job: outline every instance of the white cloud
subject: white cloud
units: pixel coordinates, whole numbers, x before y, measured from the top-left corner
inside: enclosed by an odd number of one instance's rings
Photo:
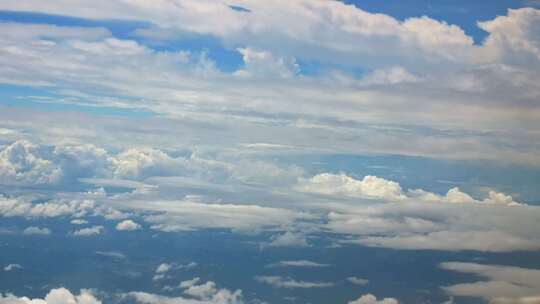
[[[362,278],[356,277],[352,276],[354,277],[348,277],[347,280],[349,282],[356,285],[365,285],[369,283],[369,280]]]
[[[184,289],[190,288],[191,287],[195,285],[200,282],[200,278],[198,277],[197,277],[190,280],[186,280],[181,282],[178,287]]]
[[[150,228],[168,232],[182,231],[205,228],[215,228],[230,229],[238,231],[251,231],[264,228],[282,226],[300,219],[313,217],[309,214],[286,209],[266,207],[255,205],[227,204],[205,203],[196,202],[188,200],[180,201],[147,200],[142,204],[133,204],[133,199],[128,202],[115,201],[114,203],[125,207],[129,207],[149,211],[159,212],[160,214],[144,216],[145,221],[153,224]]]
[[[109,257],[117,259],[125,259],[126,257],[126,255],[120,252],[114,251],[95,251],[95,254],[102,256]]]
[[[74,219],[70,221],[71,224],[78,225],[83,225],[88,223],[88,221],[81,219]]]
[[[457,187],[452,188],[443,196],[420,189],[410,189],[405,193],[399,183],[375,176],[367,175],[362,180],[358,180],[343,173],[338,174],[326,173],[322,173],[307,179],[300,179],[295,189],[301,192],[340,196],[377,199],[389,202],[408,201],[416,201],[438,203],[484,203],[490,205],[521,206],[521,204],[513,200],[512,196],[490,190],[488,194],[488,197],[481,201],[474,199],[468,194],[463,192]]]
[[[72,232],[71,235],[76,236],[91,236],[101,234],[104,229],[104,227],[100,225],[96,225],[98,226],[94,226],[80,229]]]
[[[443,290],[450,295],[459,296],[481,297],[490,300],[490,303],[530,303],[537,299],[540,294],[540,270],[508,266],[479,264],[475,263],[451,262],[446,262],[441,264],[441,268],[453,271],[465,273],[471,273],[486,279],[485,280],[459,284],[443,287]]]
[[[235,72],[234,74],[241,77],[273,77],[290,78],[299,72],[299,66],[295,63],[294,59],[275,58],[275,57],[272,53],[248,48],[237,48],[238,52],[242,54],[244,64],[244,68]]]
[[[172,270],[185,270],[193,268],[197,266],[197,263],[193,262],[191,262],[186,264],[168,263],[162,263],[157,267],[155,271],[155,275],[153,276],[153,280],[156,281],[165,279],[170,277],[166,274]]]
[[[298,232],[286,231],[285,233],[277,235],[273,235],[270,242],[262,245],[264,247],[268,246],[271,247],[287,247],[291,246],[295,247],[296,246],[300,247],[309,246],[305,233]]]
[[[51,230],[48,228],[41,228],[39,227],[31,226],[29,227],[28,227],[23,230],[23,234],[28,235],[47,235],[51,234]]]
[[[540,249],[540,243],[536,240],[515,236],[504,232],[494,231],[451,231],[436,231],[423,234],[388,236],[379,237],[375,236],[371,237],[366,237],[354,242],[369,246],[401,249],[420,250],[418,249],[433,250],[457,251],[466,250],[477,250],[489,252],[506,252],[518,250],[525,250],[532,251]]]
[[[344,195],[354,197],[362,197],[382,199],[393,200],[401,200],[405,198],[401,188],[398,183],[374,176],[366,176],[360,181],[341,173],[341,174],[322,173],[305,180],[300,180],[296,188],[298,191],[331,195]]]
[[[23,197],[7,198],[9,197],[0,196],[0,215],[6,217],[13,217],[17,216],[30,218],[49,217],[56,217],[72,215],[73,216],[83,216],[89,212],[91,212],[95,206],[94,201],[88,200],[68,200],[50,201],[42,203],[32,203]]]
[[[158,273],[164,273],[169,271],[173,266],[172,264],[165,263],[161,263],[156,269],[155,272]]]
[[[232,291],[227,289],[217,289],[215,282],[210,281],[200,284],[196,277],[195,279],[182,282],[185,284],[180,284],[189,298],[179,297],[169,297],[142,292],[132,292],[124,294],[122,297],[132,299],[137,303],[152,304],[170,303],[179,304],[240,304],[244,303],[241,290]]]
[[[65,288],[58,288],[56,289],[51,289],[44,299],[31,299],[27,297],[18,297],[12,294],[2,295],[0,292],[0,303],[3,304],[101,304],[101,301],[97,299],[91,290],[82,289],[78,295],[75,295]]]
[[[128,219],[121,222],[116,225],[116,230],[123,231],[132,231],[136,230],[141,229],[141,225],[138,224],[133,221]]]
[[[411,202],[380,204],[355,204],[351,202],[346,204],[328,203],[320,206],[330,210],[325,228],[332,232],[351,236],[341,241],[345,243],[356,243],[369,246],[414,250],[422,249],[429,250],[446,250],[450,251],[471,250],[497,252],[507,252],[517,250],[536,250],[540,248],[538,236],[534,232],[538,227],[538,220],[540,216],[540,208],[533,206],[523,206],[519,208],[512,208],[502,205],[493,205],[481,203],[453,204],[434,204],[422,202]]]
[[[62,175],[62,170],[49,160],[42,158],[37,146],[27,141],[21,140],[13,143],[0,151],[0,182],[4,184],[20,183],[25,184],[49,184],[58,182]]]
[[[279,262],[268,265],[268,267],[305,267],[309,268],[314,267],[329,267],[330,265],[331,264],[327,264],[319,263],[307,260],[292,260],[288,261],[279,261]]]
[[[316,282],[298,281],[287,277],[275,276],[256,276],[255,279],[256,281],[270,285],[274,287],[293,289],[299,288],[303,289],[316,288],[326,288],[331,287],[335,285],[334,283],[326,282]]]
[[[363,295],[359,298],[357,300],[351,301],[347,304],[397,304],[399,303],[397,299],[391,298],[386,298],[379,300],[373,295],[371,294],[365,294],[367,295]]]
[[[10,264],[6,265],[3,269],[7,272],[12,271],[18,269],[22,269],[23,267],[19,264]]]

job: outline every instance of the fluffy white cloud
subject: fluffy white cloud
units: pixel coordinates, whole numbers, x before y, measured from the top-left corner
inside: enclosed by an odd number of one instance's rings
[[[371,294],[365,294],[367,295],[363,295],[359,298],[357,300],[351,301],[347,304],[396,304],[400,303],[396,299],[392,298],[386,298],[379,300],[373,295]]]
[[[405,195],[402,193],[402,189],[398,183],[374,176],[366,176],[360,181],[341,173],[341,174],[322,173],[305,180],[300,180],[299,185],[295,188],[300,191],[314,193],[332,195],[343,195],[355,197],[365,197],[370,198],[392,200],[392,201],[405,199]]]
[[[104,227],[100,225],[96,225],[96,226],[89,227],[76,230],[71,233],[71,235],[76,236],[92,236],[96,235],[101,234],[104,229]]]
[[[295,189],[302,192],[341,196],[376,199],[392,202],[403,201],[415,201],[441,203],[482,203],[493,205],[520,206],[521,204],[517,202],[509,195],[491,190],[488,192],[488,197],[481,201],[474,199],[468,194],[463,192],[457,187],[452,188],[443,196],[420,189],[413,189],[409,190],[405,193],[402,189],[399,183],[374,176],[367,175],[361,181],[343,174],[322,173],[307,179],[300,179]]]
[[[132,231],[136,230],[141,229],[141,225],[133,221],[128,219],[121,222],[116,225],[116,229],[120,231]]]
[[[0,182],[4,184],[20,183],[27,184],[46,184],[55,183],[59,181],[62,175],[62,170],[49,160],[42,158],[38,146],[34,145],[27,141],[21,140],[15,142],[8,146],[4,147],[0,151]]]
[[[474,274],[488,280],[459,284],[442,287],[448,294],[458,296],[464,296],[481,297],[492,301],[489,303],[536,303],[540,294],[540,270],[508,266],[478,264],[476,263],[450,262],[441,263],[441,268],[453,271]]]
[[[303,289],[314,288],[326,288],[334,286],[336,284],[329,282],[313,282],[301,281],[295,280],[291,278],[278,276],[256,276],[255,279],[256,281],[270,285],[274,287],[293,289],[299,288]]]
[[[4,295],[0,293],[0,303],[5,304],[101,304],[102,302],[98,300],[91,290],[82,289],[78,295],[71,293],[68,289],[64,288],[59,288],[55,289],[51,289],[47,295],[42,299],[31,299],[27,297],[18,297],[12,294],[8,294]]]
[[[28,235],[47,235],[51,234],[51,230],[48,228],[42,228],[33,226],[29,226],[31,227],[28,227],[23,230],[23,234]]]

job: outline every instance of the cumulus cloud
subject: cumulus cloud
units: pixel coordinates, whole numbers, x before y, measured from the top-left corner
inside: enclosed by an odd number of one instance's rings
[[[463,192],[457,187],[451,188],[444,196],[420,189],[411,189],[405,192],[397,182],[374,176],[367,175],[362,180],[358,180],[343,173],[338,174],[326,173],[322,173],[307,179],[300,179],[298,183],[295,187],[296,191],[329,195],[339,195],[343,196],[373,199],[377,199],[391,202],[406,201],[418,201],[438,203],[483,203],[493,205],[518,206],[523,205],[517,202],[509,195],[491,190],[488,192],[488,197],[481,201],[475,199],[468,194]]]
[[[341,173],[342,174],[321,173],[309,179],[300,181],[296,188],[298,191],[331,195],[343,195],[355,197],[362,197],[383,199],[392,200],[401,200],[405,198],[401,188],[398,183],[374,176],[366,176],[360,181]]]
[[[373,295],[371,294],[365,294],[367,295],[363,295],[359,298],[357,300],[351,301],[347,304],[397,304],[399,303],[397,299],[391,298],[386,298],[379,300]]]
[[[43,299],[31,299],[27,297],[18,297],[14,295],[9,293],[4,295],[0,293],[0,303],[5,304],[101,304],[102,302],[98,299],[96,297],[92,291],[87,289],[82,289],[78,295],[71,293],[68,289],[64,288],[58,288],[56,289],[51,289]]]
[[[29,226],[31,227],[28,227],[23,230],[23,234],[28,235],[47,235],[51,234],[51,230],[48,228],[42,228],[34,226]]]
[[[128,219],[121,222],[116,225],[116,230],[123,231],[132,231],[141,229],[141,225],[140,225],[133,221]]]
[[[485,279],[485,280],[459,284],[448,286],[444,286],[443,290],[450,295],[459,296],[481,297],[491,301],[489,303],[534,303],[540,294],[540,270],[509,266],[479,264],[477,263],[451,262],[446,262],[439,265],[444,269],[457,272],[474,274]]]
[[[299,281],[288,277],[274,276],[256,276],[255,279],[256,281],[270,285],[274,287],[292,289],[301,288],[299,289],[320,288],[326,288],[334,286],[336,284],[329,282],[315,282]]]
[[[100,225],[97,225],[95,226],[84,228],[71,232],[71,235],[76,236],[92,236],[96,235],[101,234],[104,229],[104,227]]]
[[[51,161],[43,158],[40,154],[38,147],[27,141],[19,140],[3,148],[0,152],[0,182],[4,184],[20,183],[25,184],[49,184],[58,182],[62,175],[62,170]]]

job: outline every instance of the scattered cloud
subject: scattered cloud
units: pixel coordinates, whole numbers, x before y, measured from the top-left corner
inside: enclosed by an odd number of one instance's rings
[[[7,272],[12,271],[18,269],[22,269],[23,267],[19,264],[9,264],[2,269]]]
[[[270,285],[274,287],[291,289],[302,288],[300,289],[319,288],[326,288],[331,287],[335,285],[334,283],[326,282],[314,282],[298,281],[288,277],[274,276],[256,276],[255,279],[256,281]]]
[[[23,230],[23,234],[28,235],[49,235],[51,234],[51,230],[48,228],[42,228],[33,226],[29,226],[31,227],[28,227]]]
[[[289,261],[279,261],[279,262],[268,265],[268,267],[304,267],[308,268],[315,267],[327,267],[331,266],[330,264],[326,264],[305,260],[291,260]]]
[[[109,257],[117,259],[123,259],[127,258],[126,255],[120,252],[116,251],[95,251],[95,254],[102,256]]]
[[[102,233],[104,229],[104,227],[100,225],[96,225],[96,226],[89,227],[76,230],[71,233],[71,235],[76,236],[92,236],[97,235]]]
[[[369,283],[369,280],[366,279],[353,276],[354,277],[348,277],[347,280],[349,282],[356,285],[365,285]]]

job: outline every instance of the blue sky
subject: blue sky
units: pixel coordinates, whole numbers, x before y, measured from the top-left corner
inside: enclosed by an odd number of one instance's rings
[[[3,0],[0,7],[0,303],[79,304],[117,303],[178,304],[346,303],[351,304],[452,303],[522,304],[540,302],[540,157],[540,85],[540,12],[538,1],[277,1],[121,0],[71,1]]]

